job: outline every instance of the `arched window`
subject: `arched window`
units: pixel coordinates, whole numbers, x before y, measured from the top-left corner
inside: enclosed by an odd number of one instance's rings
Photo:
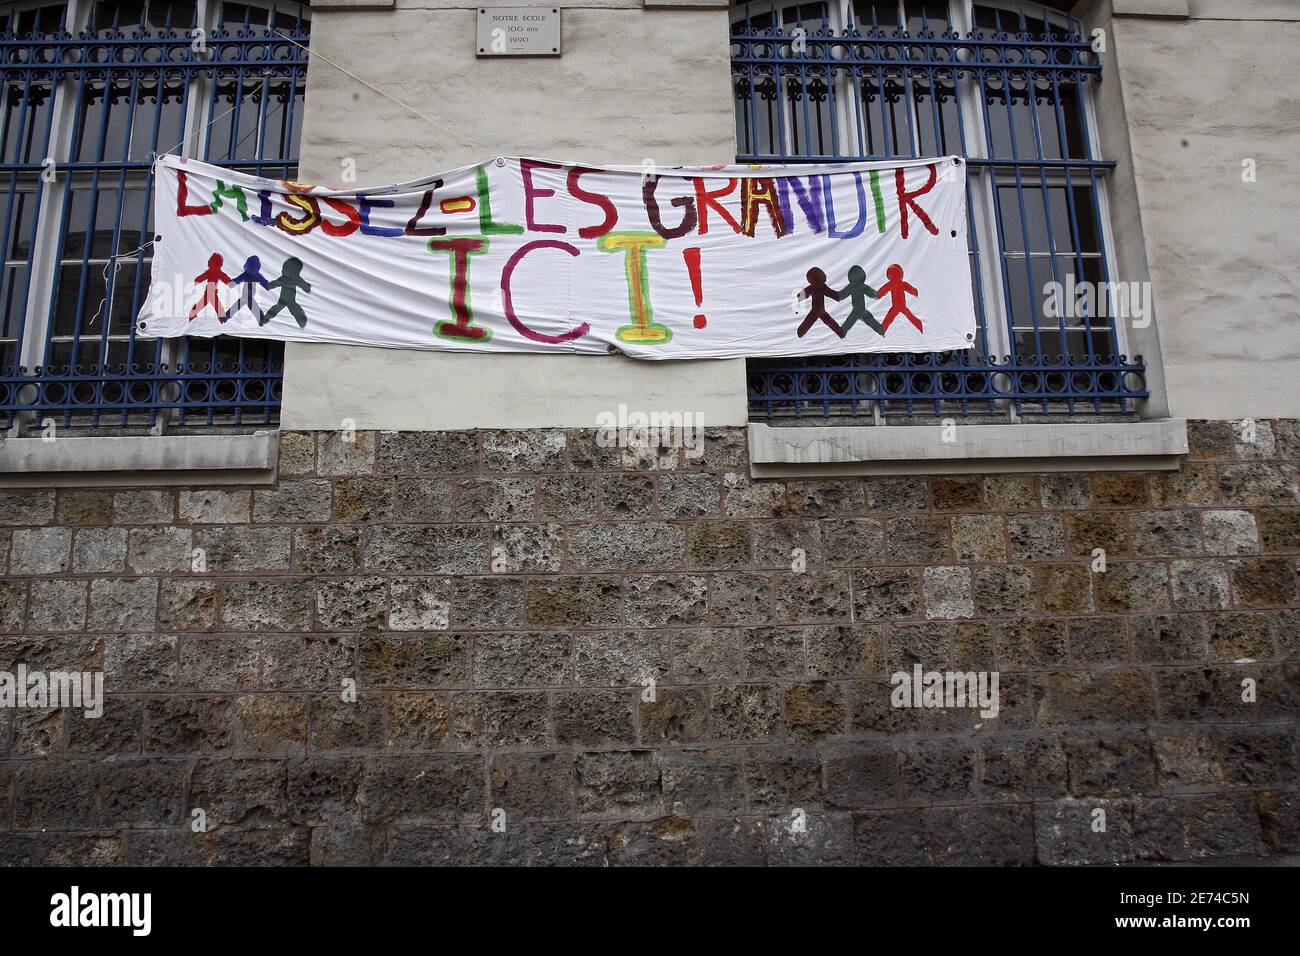
[[[291,179],[296,173],[305,79],[309,10],[302,2],[232,3],[219,0],[71,0],[67,3],[17,3],[0,20],[0,74],[5,96],[0,135],[0,230],[6,253],[0,304],[0,424],[24,427],[51,420],[62,426],[137,426],[271,422],[279,409],[282,344],[235,339],[136,341],[132,322],[149,288],[153,155],[179,153],[253,173]]]
[[[1102,295],[1067,310],[1053,290],[1091,281],[1104,291],[1111,276],[1105,174],[1113,166],[1098,153],[1091,86],[1101,80],[1101,60],[1078,21],[1036,5],[964,0],[831,0],[818,4],[750,3],[734,7],[731,50],[739,161],[785,163],[962,154],[967,157],[970,263],[980,334],[976,347],[961,353],[750,361],[750,401],[756,416],[776,419],[812,415],[950,415],[1005,417],[1078,412],[1129,415],[1146,395],[1143,362],[1128,357],[1125,329],[1113,319],[1116,304]]]

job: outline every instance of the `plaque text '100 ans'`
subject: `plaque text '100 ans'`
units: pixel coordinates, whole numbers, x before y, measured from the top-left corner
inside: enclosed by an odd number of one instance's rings
[[[476,46],[477,57],[517,56],[556,57],[561,55],[561,14],[559,8],[533,7],[513,7],[509,8],[478,8]]]

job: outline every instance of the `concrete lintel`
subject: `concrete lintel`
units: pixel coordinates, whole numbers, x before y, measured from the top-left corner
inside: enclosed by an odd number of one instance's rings
[[[1112,0],[1112,11],[1115,16],[1153,17],[1166,18],[1188,18],[1190,14],[1188,0]]]
[[[356,9],[360,8],[371,9],[395,8],[397,0],[312,0],[312,8],[317,9]]]
[[[108,436],[70,436],[47,440],[40,438],[11,438],[0,441],[0,486],[61,485],[184,484],[268,483],[273,480],[278,457],[279,432],[261,431],[252,434],[218,435]]]
[[[731,0],[643,0],[645,9],[666,8],[680,9],[685,8],[728,8]]]
[[[1168,470],[1179,468],[1179,456],[1187,454],[1186,419],[1160,419],[1133,423],[988,424],[957,424],[947,434],[944,425],[774,426],[756,422],[748,425],[751,470],[754,477],[803,477],[868,474],[921,474],[1044,471]]]

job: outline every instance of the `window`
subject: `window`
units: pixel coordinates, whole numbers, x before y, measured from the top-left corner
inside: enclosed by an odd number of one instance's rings
[[[980,333],[975,348],[963,352],[749,360],[750,417],[773,421],[830,416],[903,417],[956,415],[1000,421],[1072,415],[1129,418],[1147,393],[1142,359],[1128,357],[1125,329],[1115,320],[1116,303],[1104,294],[1083,299],[1079,310],[1068,291],[1087,281],[1103,292],[1114,270],[1108,241],[1105,174],[1114,165],[1099,156],[1090,85],[1101,80],[1100,61],[1076,20],[1041,8],[965,0],[830,0],[825,4],[751,4],[733,9],[731,56],[739,162],[799,163],[958,154],[967,156],[970,266]],[[1049,283],[1059,283],[1066,296],[1051,296]]]
[[[17,4],[0,19],[5,113],[0,118],[0,182],[5,259],[0,296],[0,423],[20,431],[52,421],[63,427],[137,427],[270,423],[278,413],[282,362],[282,344],[238,339],[135,340],[133,320],[149,287],[153,154],[173,151],[261,175],[289,178],[295,176],[305,81],[308,11],[303,4],[255,5],[187,0],[71,1],[67,3]]]

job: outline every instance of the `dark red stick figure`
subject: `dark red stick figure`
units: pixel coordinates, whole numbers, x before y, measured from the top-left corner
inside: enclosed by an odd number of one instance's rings
[[[894,318],[901,314],[913,324],[917,330],[923,332],[922,322],[906,305],[906,295],[919,296],[918,290],[904,280],[904,273],[901,265],[893,264],[886,270],[889,281],[879,287],[878,297],[890,296],[890,306],[881,327],[882,331],[887,331]]]
[[[815,323],[819,319],[829,326],[836,335],[843,339],[845,333],[839,324],[831,317],[826,308],[826,299],[840,301],[841,294],[827,285],[824,271],[813,266],[805,273],[809,283],[799,294],[800,299],[811,298],[811,304],[809,313],[797,330],[797,336],[803,337]]]
[[[230,284],[231,278],[222,271],[223,257],[215,253],[208,259],[208,268],[194,280],[196,284],[203,284],[203,294],[201,299],[193,305],[188,314],[188,320],[192,322],[204,307],[210,307],[221,322],[226,319],[218,294],[218,283]]]

